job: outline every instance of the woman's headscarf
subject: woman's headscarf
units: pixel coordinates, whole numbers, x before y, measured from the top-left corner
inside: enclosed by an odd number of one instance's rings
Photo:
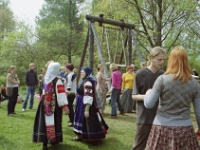
[[[96,80],[92,73],[92,69],[88,67],[83,67],[82,69],[86,74],[86,75],[83,79],[83,80],[88,79],[89,79],[94,83],[96,84],[97,81]]]
[[[89,77],[92,73],[92,69],[88,67],[84,67],[83,66],[82,71],[83,69],[86,74],[85,78],[84,79]]]
[[[51,62],[48,67],[46,72],[44,82],[46,84],[50,84],[48,83],[52,82],[53,79],[58,76],[60,69],[61,65],[57,62]]]

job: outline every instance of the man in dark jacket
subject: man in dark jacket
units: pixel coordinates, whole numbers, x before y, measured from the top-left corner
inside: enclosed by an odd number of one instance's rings
[[[25,77],[25,83],[27,87],[26,93],[26,97],[23,104],[22,111],[25,111],[26,109],[27,103],[30,95],[30,98],[29,109],[33,109],[34,97],[36,87],[38,83],[38,80],[36,71],[35,70],[34,71],[35,67],[34,63],[30,63],[29,66],[29,70],[26,72]]]

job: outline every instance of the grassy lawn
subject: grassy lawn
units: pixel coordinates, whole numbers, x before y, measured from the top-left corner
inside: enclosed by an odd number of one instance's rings
[[[101,142],[100,144],[96,145],[92,145],[87,143],[81,142],[75,142],[70,140],[74,137],[74,134],[72,128],[68,127],[68,116],[63,114],[63,142],[58,145],[49,147],[50,150],[130,150],[132,146],[133,142],[136,123],[135,125],[136,115],[132,113],[126,114],[124,116],[118,115],[118,119],[110,119],[109,117],[110,111],[110,107],[108,104],[106,107],[106,112],[109,113],[108,115],[104,115],[104,118],[109,127],[108,133],[106,139]],[[38,150],[42,149],[42,145],[39,143],[37,144],[32,142],[32,136],[33,124],[36,110],[28,110],[25,112],[21,112],[22,103],[16,105],[16,110],[15,108],[17,114],[12,116],[7,116],[7,100],[1,103],[2,108],[0,108],[0,132],[1,130],[0,139],[0,150]],[[38,99],[35,98],[34,104],[34,108],[37,108],[38,103]]]
[[[136,128],[136,124],[135,122],[136,118],[136,114],[132,113],[128,113],[122,116],[118,114],[118,119],[109,119],[110,110],[110,105],[106,105],[106,113],[109,113],[108,115],[104,115],[104,118],[109,127],[108,133],[106,139],[101,142],[100,144],[96,145],[92,145],[87,143],[81,142],[75,142],[70,140],[74,137],[74,134],[72,128],[68,126],[68,116],[63,114],[63,142],[58,145],[49,147],[50,150],[130,150],[132,146],[135,132]],[[0,132],[1,130],[0,139],[0,150],[38,150],[42,149],[42,144],[40,143],[37,144],[32,142],[32,136],[33,124],[36,110],[28,110],[25,112],[21,112],[22,103],[17,104],[15,109],[17,114],[12,116],[7,116],[7,100],[1,103],[2,108],[0,108]],[[191,117],[193,121],[195,128],[196,126],[196,121],[193,110],[191,113]],[[37,108],[38,103],[38,99],[36,97],[34,103],[34,108]]]

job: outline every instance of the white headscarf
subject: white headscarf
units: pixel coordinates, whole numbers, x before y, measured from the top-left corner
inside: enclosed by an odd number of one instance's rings
[[[57,62],[51,62],[48,67],[45,75],[45,79],[44,80],[45,84],[49,84],[54,78],[58,76],[60,69],[61,65]]]

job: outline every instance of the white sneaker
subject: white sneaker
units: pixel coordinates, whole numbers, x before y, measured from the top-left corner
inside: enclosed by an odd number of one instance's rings
[[[23,107],[22,109],[23,113],[25,110]]]

